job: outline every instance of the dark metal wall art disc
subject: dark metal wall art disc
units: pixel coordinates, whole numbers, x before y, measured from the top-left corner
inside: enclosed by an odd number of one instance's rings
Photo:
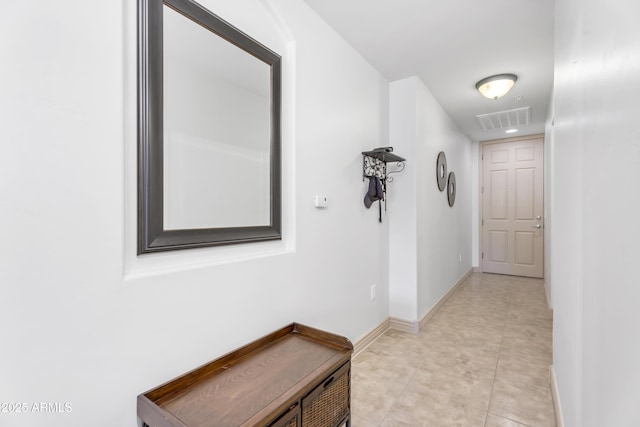
[[[447,164],[445,152],[441,151],[438,155],[437,160],[436,175],[437,173],[437,184],[440,191],[444,191],[446,186],[447,174]]]
[[[456,181],[454,172],[450,172],[448,176],[447,191],[447,193],[448,203],[450,207],[453,207],[455,201],[456,193]]]

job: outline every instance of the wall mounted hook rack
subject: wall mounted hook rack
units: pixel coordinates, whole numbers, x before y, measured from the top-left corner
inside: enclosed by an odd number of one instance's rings
[[[363,180],[367,177],[376,176],[384,182],[388,181],[392,182],[394,177],[389,177],[390,174],[401,172],[404,168],[406,159],[393,153],[393,147],[381,147],[368,151],[362,152],[363,158]],[[399,169],[387,172],[387,163],[393,163],[395,162],[398,168]]]
[[[393,178],[389,175],[401,172],[405,167],[405,163],[406,159],[393,153],[393,147],[381,147],[368,151],[362,152],[363,158],[363,181],[368,177],[375,177],[379,179],[382,187],[382,198],[380,202],[384,201],[386,212],[387,194],[387,182],[393,182]],[[388,163],[396,163],[397,169],[388,171],[387,166]],[[382,220],[382,214],[380,210],[380,223]]]

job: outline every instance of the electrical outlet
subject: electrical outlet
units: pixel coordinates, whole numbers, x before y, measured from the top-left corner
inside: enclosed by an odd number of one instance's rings
[[[459,262],[463,261],[462,260],[462,256],[463,255],[459,254]]]
[[[371,285],[370,293],[370,297],[371,301],[372,301],[376,300],[376,284],[372,284],[374,285]]]

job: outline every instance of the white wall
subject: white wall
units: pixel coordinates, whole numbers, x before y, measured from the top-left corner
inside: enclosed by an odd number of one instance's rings
[[[201,1],[205,5],[284,56],[284,241],[135,257],[135,1],[116,2],[66,1],[57,2],[37,1],[11,2],[0,16],[0,124],[2,148],[0,159],[0,193],[2,221],[0,339],[0,402],[70,402],[72,413],[0,414],[1,426],[136,426],[136,395],[294,320],[340,333],[355,341],[388,317],[388,223],[378,224],[376,211],[364,209],[360,151],[388,143],[388,83],[299,0]],[[312,206],[316,192],[329,196],[329,209],[319,210]],[[370,283],[378,284],[378,300],[369,302]]]
[[[640,221],[640,192],[636,190],[640,179],[640,107],[633,94],[640,94],[640,29],[635,21],[640,14],[640,4],[632,0],[609,2],[602,0],[556,0],[556,34],[553,148],[551,274],[554,311],[554,362],[565,426],[640,426],[638,404],[640,393],[640,332],[639,287],[637,277],[637,261],[640,257]]]
[[[417,92],[420,82],[417,76],[390,83],[390,143],[394,148],[394,152],[406,159],[404,171],[395,176],[388,195],[388,221],[390,225],[389,298],[389,312],[391,317],[411,321],[418,320],[417,304],[418,244],[417,221],[417,171],[420,166],[418,155],[417,132],[418,115],[417,102]]]
[[[553,310],[553,290],[551,269],[552,251],[553,217],[554,217],[553,210],[554,206],[552,202],[554,199],[553,175],[554,169],[554,130],[553,132],[555,114],[552,93],[547,119],[545,126],[544,147],[544,240],[544,275],[545,289],[549,305]]]
[[[391,109],[390,121],[391,141],[395,151],[408,159],[406,169],[398,179],[390,199],[390,310],[391,316],[410,321],[420,320],[429,310],[471,267],[471,202],[472,186],[471,142],[462,134],[421,81],[416,76],[391,83],[390,87]],[[454,207],[448,205],[446,192],[439,192],[436,182],[435,164],[439,151],[444,151],[447,157],[448,172],[452,171],[456,174],[457,192]]]
[[[480,218],[480,171],[481,153],[480,155],[481,145],[477,142],[473,142],[470,154],[471,168],[470,172],[471,178],[471,264],[472,268],[479,268],[481,260]]]

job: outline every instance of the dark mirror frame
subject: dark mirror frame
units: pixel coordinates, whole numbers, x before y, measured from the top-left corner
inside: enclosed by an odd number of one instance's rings
[[[272,51],[198,4],[189,0],[138,0],[138,254],[162,251],[281,239],[281,144],[280,125],[281,103],[281,57]],[[164,230],[163,204],[163,16],[163,4],[214,33],[267,64],[271,70],[270,181],[270,225],[238,227]]]

